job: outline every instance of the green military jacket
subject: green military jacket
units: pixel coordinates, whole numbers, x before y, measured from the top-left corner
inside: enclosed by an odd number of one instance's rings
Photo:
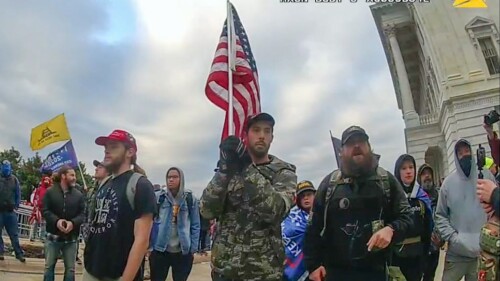
[[[297,184],[296,167],[273,156],[270,156],[271,162],[263,165],[251,165],[244,170],[242,174],[229,178],[217,172],[204,191],[200,201],[200,209],[202,216],[208,219],[218,218],[218,226],[212,250],[212,267],[215,272],[229,279],[238,279],[248,281],[257,280],[261,281],[282,280],[282,275],[285,259],[280,224],[289,211],[293,204],[293,194]]]

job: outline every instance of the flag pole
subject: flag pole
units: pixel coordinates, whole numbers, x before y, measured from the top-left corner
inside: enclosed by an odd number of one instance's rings
[[[85,179],[84,176],[81,166],[79,161],[78,161],[78,165],[79,169],[82,179],[84,186],[84,190],[88,190],[87,184]],[[76,158],[78,159],[78,157]],[[76,155],[76,152],[75,153]]]
[[[336,150],[338,149],[337,148],[334,141],[334,137],[330,129],[330,135],[334,151],[335,157],[337,164],[337,168],[340,169],[341,164],[338,153],[340,152]]]
[[[233,48],[232,44],[233,38],[232,30],[233,20],[232,13],[231,4],[229,0],[227,0],[227,27],[228,49],[228,135],[234,135],[233,110],[233,77],[232,73],[233,69],[233,58],[232,60]]]
[[[77,161],[78,166],[82,180],[82,181],[84,185],[84,190],[88,190],[88,187],[86,181],[84,177],[83,171],[81,166],[80,163],[77,152],[76,153],[76,149],[73,143],[73,149],[75,153]],[[72,142],[72,139],[71,140]]]

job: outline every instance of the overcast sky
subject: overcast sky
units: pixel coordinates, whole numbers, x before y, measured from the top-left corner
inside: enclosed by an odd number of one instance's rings
[[[213,174],[218,155],[218,145],[223,124],[224,112],[209,102],[204,92],[207,77],[226,14],[225,0],[210,0],[154,1],[150,0],[122,1],[85,0],[77,1],[1,1],[0,18],[0,150],[14,146],[26,156],[34,155],[29,146],[31,128],[64,111],[79,159],[91,167],[92,159],[103,159],[103,149],[93,143],[97,136],[106,135],[116,128],[124,129],[132,133],[138,141],[138,163],[144,167],[153,183],[164,183],[166,169],[174,165],[185,170],[187,187],[199,196]],[[234,5],[247,32],[259,71],[263,111],[271,113],[276,118],[275,137],[270,152],[297,166],[298,180],[309,179],[316,184],[336,166],[328,130],[339,136],[346,127],[355,124],[363,126],[368,131],[374,151],[382,155],[381,165],[392,172],[396,157],[405,152],[402,118],[397,106],[389,71],[377,31],[368,6],[364,4],[314,4],[283,4],[276,0],[233,0]],[[40,150],[42,157],[63,143],[59,143]]]

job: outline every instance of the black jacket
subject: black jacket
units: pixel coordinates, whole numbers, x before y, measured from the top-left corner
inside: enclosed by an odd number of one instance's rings
[[[79,236],[80,227],[85,218],[84,211],[85,203],[83,194],[78,190],[76,188],[70,187],[65,194],[58,183],[55,183],[52,187],[48,189],[43,199],[43,216],[46,221],[46,229],[48,233],[60,236],[63,240],[70,240],[75,239]],[[64,219],[73,222],[73,230],[67,234],[60,231],[57,227],[57,221],[60,219]]]
[[[413,227],[407,230],[407,238],[420,237],[422,242],[417,245],[413,244],[414,245],[406,246],[401,251],[412,252],[413,256],[416,255],[419,250],[421,251],[419,256],[423,256],[429,252],[431,245],[431,241],[433,213],[425,207],[425,202],[421,199],[417,199],[416,196],[420,188],[423,189],[417,180],[421,175],[422,170],[418,170],[421,173],[417,173],[416,164],[414,157],[408,154],[402,154],[397,160],[395,166],[394,175],[404,190],[407,195],[409,203],[413,208],[421,207],[425,210],[422,212],[415,208],[413,213],[412,211]],[[409,186],[405,186],[400,171],[403,165],[406,161],[410,161],[413,165],[415,173],[415,176],[412,182]],[[432,211],[432,199],[429,198],[431,202],[429,207]],[[399,249],[395,251],[398,252]]]
[[[321,237],[320,233],[324,225],[324,211],[330,212],[331,204],[329,210],[325,210],[325,199],[327,190],[330,184],[330,180],[331,174],[328,174],[321,183],[317,190],[314,202],[311,221],[306,232],[303,250],[307,269],[312,272],[320,266],[335,267],[330,261],[334,259],[334,256],[339,254],[327,250],[326,245],[330,243],[334,243],[333,237]],[[387,212],[382,216],[387,226],[391,226],[394,230],[393,243],[403,240],[407,230],[412,224],[410,216],[410,207],[402,188],[393,175],[389,174],[390,192],[390,202],[387,208]],[[363,179],[371,175],[366,175],[355,179],[360,185],[360,189],[369,188],[373,186],[365,186],[367,182]],[[328,225],[333,225],[336,218],[331,215],[328,219],[326,233],[328,233]],[[380,262],[383,266],[385,261],[383,259]]]

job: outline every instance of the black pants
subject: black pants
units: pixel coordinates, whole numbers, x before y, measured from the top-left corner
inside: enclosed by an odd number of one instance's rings
[[[326,268],[326,281],[387,281],[387,273],[383,270],[379,271],[362,269],[332,268]]]
[[[422,257],[418,257],[404,258],[394,256],[392,261],[394,266],[398,266],[405,277],[407,281],[421,281],[423,273],[423,269],[422,262],[423,262]]]
[[[440,253],[441,252],[437,251],[436,252],[432,252],[426,259],[423,275],[423,281],[434,281],[435,274],[439,261],[439,257]]]
[[[200,232],[200,236],[199,251],[203,251],[206,250],[207,246],[206,248],[206,240],[207,232],[209,231],[205,230],[201,230]]]
[[[182,255],[182,253],[173,253],[153,251],[149,257],[150,269],[150,273],[151,281],[165,281],[168,275],[170,267],[172,268],[172,276],[173,281],[186,281],[191,271],[193,265],[193,261],[194,257],[190,254],[186,255]]]

